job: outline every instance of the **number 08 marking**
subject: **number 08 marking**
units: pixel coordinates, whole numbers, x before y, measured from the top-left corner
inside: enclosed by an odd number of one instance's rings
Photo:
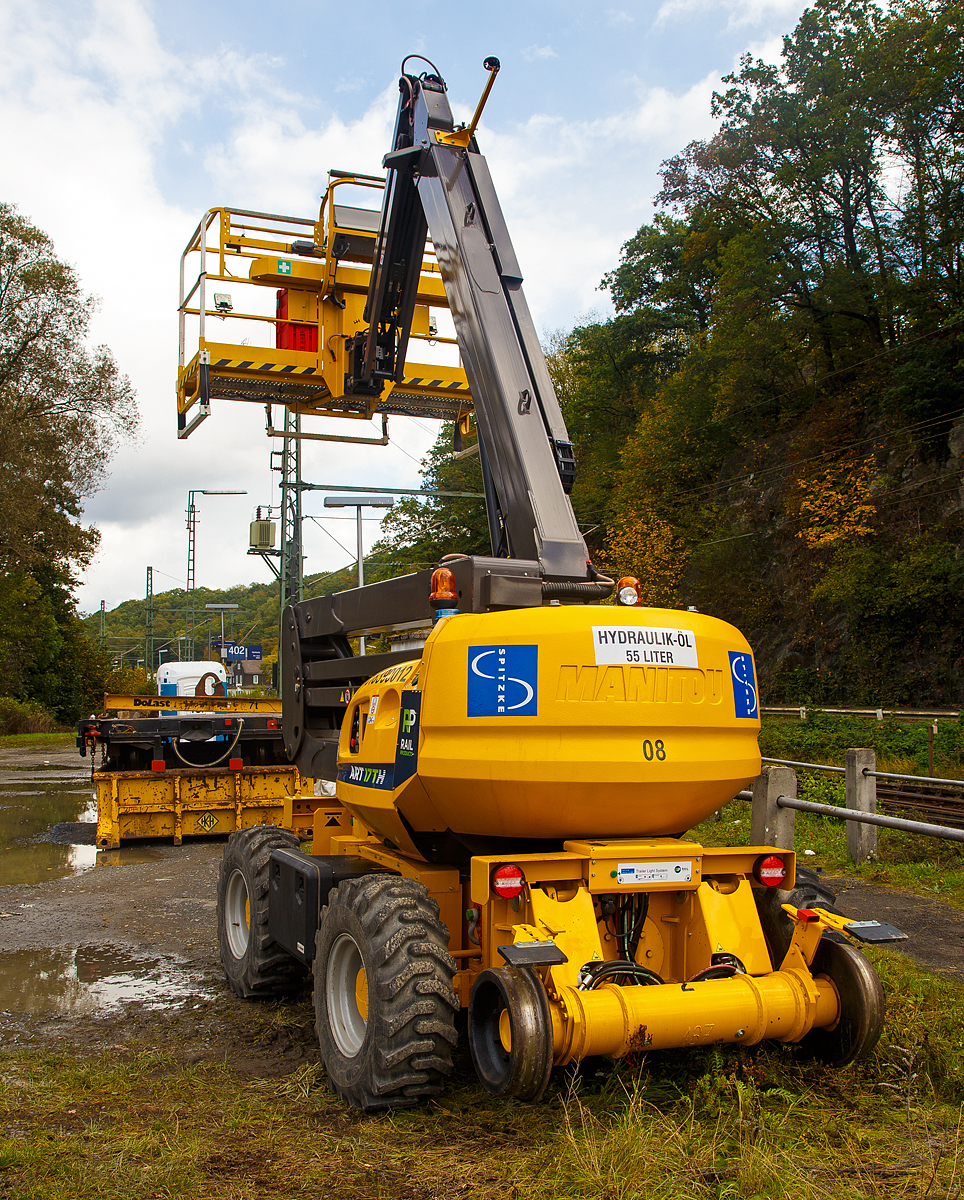
[[[666,758],[666,750],[663,740],[656,740],[655,743],[647,739],[643,743],[643,753],[646,760],[651,762],[654,758],[659,761],[664,761]]]

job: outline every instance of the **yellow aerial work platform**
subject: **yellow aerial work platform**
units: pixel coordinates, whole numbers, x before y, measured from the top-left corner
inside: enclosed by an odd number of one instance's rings
[[[411,361],[417,354],[408,353],[402,378],[359,387],[353,373],[360,338],[370,326],[364,312],[379,228],[384,178],[331,170],[317,220],[222,207],[207,211],[182,254],[179,312],[180,353],[177,386],[178,437],[186,438],[210,413],[211,399],[254,402],[266,406],[268,436],[284,436],[284,428],[274,429],[272,406],[278,405],[300,416],[322,416],[365,421],[382,417],[381,437],[299,431],[294,436],[316,440],[388,444],[387,418],[394,414],[458,421],[467,434],[473,406],[467,376],[460,365]],[[429,241],[418,278],[410,340],[433,346],[457,346],[456,337],[439,334],[436,311],[448,308],[439,266]],[[231,343],[220,334],[227,320],[250,322],[245,340]],[[198,353],[189,353],[189,321],[198,330]],[[343,201],[363,199],[366,191],[374,194],[374,209]],[[213,321],[223,322],[216,337],[211,335]],[[232,287],[232,292],[213,290],[219,285]],[[444,356],[433,350],[427,357],[437,359]],[[243,290],[247,304],[236,301]]]

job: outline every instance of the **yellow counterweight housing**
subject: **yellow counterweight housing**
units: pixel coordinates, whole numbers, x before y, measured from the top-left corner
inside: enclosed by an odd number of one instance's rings
[[[376,832],[408,853],[418,853],[415,834],[450,833],[465,838],[548,839],[681,834],[729,800],[761,771],[757,737],[760,726],[752,652],[743,636],[732,626],[700,613],[658,609],[560,605],[440,618],[428,639],[421,660],[377,674],[355,694],[342,727],[338,761],[338,797]]]

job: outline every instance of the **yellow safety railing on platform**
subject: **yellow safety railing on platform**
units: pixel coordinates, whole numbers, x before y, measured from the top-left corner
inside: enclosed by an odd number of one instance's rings
[[[467,379],[460,365],[406,362],[401,382],[386,382],[377,395],[349,391],[351,338],[365,330],[364,310],[379,230],[382,177],[331,171],[317,220],[224,207],[206,211],[180,257],[179,358],[177,385],[178,437],[185,438],[210,414],[212,398],[259,403],[266,407],[268,436],[280,436],[271,412],[274,404],[304,416],[319,416],[366,421],[382,416],[382,438],[360,439],[308,432],[300,436],[387,443],[386,417],[396,414],[464,421],[473,408]],[[428,241],[420,275],[411,338],[417,344],[456,346],[456,338],[439,334],[436,311],[448,308],[435,251]],[[274,345],[251,345],[248,339],[233,342],[212,337],[211,321],[237,321],[275,326]],[[378,208],[367,208],[339,202],[346,188],[378,193]],[[189,321],[196,321],[198,352],[189,354]],[[271,305],[264,305],[264,288],[277,293]],[[218,284],[232,285],[232,293],[212,290]],[[245,304],[234,302],[238,289],[244,290]]]

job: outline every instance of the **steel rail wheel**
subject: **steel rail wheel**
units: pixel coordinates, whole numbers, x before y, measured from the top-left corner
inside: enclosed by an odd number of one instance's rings
[[[331,892],[316,937],[316,951],[313,964],[316,1029],[322,1060],[331,1088],[342,1099],[367,1112],[413,1106],[424,1098],[440,1094],[452,1066],[450,1053],[456,1041],[455,1014],[460,1005],[451,984],[457,966],[447,950],[448,931],[438,918],[438,906],[421,883],[399,876],[380,874],[348,879]]]
[[[531,967],[488,968],[479,974],[471,990],[468,1019],[469,1045],[476,1072],[485,1089],[494,1096],[512,1096],[529,1102],[541,1099],[549,1080],[553,1058],[552,1031],[547,996],[541,980]]]
[[[269,998],[290,993],[306,978],[307,970],[268,935],[268,894],[270,853],[277,848],[298,848],[300,839],[290,831],[271,826],[257,826],[233,833],[229,838],[221,860],[217,899],[217,924],[220,960],[231,990],[243,998]]]
[[[820,942],[810,968],[814,976],[823,975],[830,979],[838,994],[840,1002],[840,1016],[833,1028],[813,1028],[799,1043],[798,1056],[838,1067],[865,1057],[874,1049],[882,1030],[885,1014],[885,999],[881,983],[874,968],[865,955],[848,943],[835,942],[823,937]]]

